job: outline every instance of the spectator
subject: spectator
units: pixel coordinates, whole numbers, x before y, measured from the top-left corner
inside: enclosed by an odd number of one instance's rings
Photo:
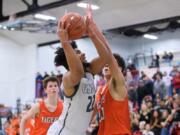
[[[156,52],[154,60],[155,62],[155,67],[159,67],[158,68],[160,67],[159,62],[160,57],[159,56]]]
[[[160,75],[161,74],[156,74],[156,80],[154,84],[154,94],[157,95],[158,94],[162,100],[165,96],[166,91],[165,88],[165,84],[162,79]]]
[[[172,77],[168,75],[166,71],[163,73],[163,80],[165,83],[166,90],[166,94],[169,96],[172,96],[173,92],[172,87],[172,82],[171,84],[172,80]]]
[[[169,58],[169,56],[167,52],[165,50],[164,52],[164,56],[163,54],[162,59],[166,62],[168,62]]]
[[[180,95],[180,72],[176,72],[176,75],[173,77],[172,82],[174,90],[174,92]]]
[[[172,52],[170,52],[168,53],[169,57],[169,66],[171,66],[171,62],[173,61],[174,56]]]
[[[143,131],[143,135],[154,135],[154,132],[152,131],[151,130],[150,124],[146,124],[145,126],[145,130]]]
[[[154,74],[152,78],[153,78],[154,82],[156,79],[156,75],[159,74],[161,79],[162,79],[163,75],[163,74],[160,70],[160,68],[157,68],[157,70],[155,74]]]
[[[136,107],[137,99],[138,98],[136,89],[135,84],[133,81],[128,85],[128,93],[129,99],[132,103],[133,104],[133,108]]]
[[[145,92],[146,97],[147,95],[151,96],[154,101],[154,99],[153,88],[154,84],[152,80],[146,75],[145,74],[142,78],[144,82]]]
[[[178,71],[178,66],[173,66],[172,72],[171,70],[169,76],[174,77]]]
[[[143,80],[139,80],[137,91],[138,99],[138,105],[141,106],[142,101],[145,96],[146,96],[145,91],[144,83]]]
[[[151,124],[151,128],[155,135],[160,135],[161,131],[161,127],[160,118],[160,112],[158,110],[154,110],[152,114]]]
[[[151,118],[151,114],[146,104],[144,103],[142,103],[140,113],[140,121],[144,121],[146,123],[150,123]]]

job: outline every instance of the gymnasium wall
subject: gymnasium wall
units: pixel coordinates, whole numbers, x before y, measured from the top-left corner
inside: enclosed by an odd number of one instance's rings
[[[148,51],[152,48],[154,52],[158,52],[161,56],[164,52],[164,51],[171,52],[180,52],[180,30],[176,30],[175,32],[171,31],[170,31],[154,34],[152,35],[156,35],[160,38],[157,40],[153,40],[142,38],[143,37],[136,38],[135,37],[132,41],[131,47],[130,45],[131,50],[131,54],[135,54],[137,52],[141,52]]]
[[[34,98],[34,80],[36,68],[36,45],[23,46],[10,39],[8,39],[4,36],[0,35],[0,66],[0,76],[1,74],[0,81],[0,104],[4,104],[8,106],[12,106],[15,107],[17,98],[21,98],[22,102],[26,100],[32,99],[33,96]]]
[[[142,37],[126,37],[122,35],[117,35],[113,34],[107,35],[106,33],[106,37],[113,52],[118,53],[124,57],[126,60],[129,56],[133,56],[137,53],[144,53],[146,57],[148,65],[150,62],[150,58],[148,58],[151,52],[151,49],[155,54],[157,52],[158,54],[163,55],[164,51],[171,52],[175,53],[175,59],[180,59],[180,30],[178,30],[174,32],[165,32],[157,34],[156,34],[159,38],[158,40],[154,40],[146,39]],[[44,71],[50,72],[52,71],[56,72],[56,68],[55,68],[53,63],[54,57],[54,51],[56,50],[51,47],[55,48],[59,46],[59,44],[56,44],[56,45],[42,47],[38,48],[38,71],[40,71],[43,75]],[[87,60],[93,60],[91,59],[98,55],[97,54],[95,49],[92,43],[89,39],[80,39],[82,40],[77,40],[78,47],[79,47],[81,51],[86,53]],[[144,62],[141,56],[139,61],[139,65],[144,66]]]
[[[38,50],[38,60],[37,58],[38,64],[38,71],[43,74],[44,74],[44,71],[47,71],[49,73],[52,71],[56,72],[58,69],[54,67],[54,59],[55,55],[54,53],[57,47],[61,46],[61,44],[56,44],[54,45],[42,47],[39,47]],[[78,46],[79,49],[86,54],[86,58],[89,62],[90,61],[94,58],[98,56],[95,48],[91,41],[87,38],[83,38],[85,39],[76,40],[76,42]],[[124,37],[119,38],[119,36],[114,38],[113,37],[113,42],[112,40],[108,40],[113,51],[114,52],[122,54],[123,56],[127,56],[128,45],[130,38]],[[65,72],[66,71],[62,68],[59,69],[63,71],[61,72]],[[110,38],[112,37],[108,37],[108,39]]]
[[[160,55],[160,59],[164,53],[164,51],[171,52],[175,53],[174,54],[174,63],[173,61],[172,65],[177,65],[180,61],[180,30],[176,30],[175,32],[171,31],[164,32],[157,34],[159,33],[153,34],[157,36],[158,36],[159,39],[157,40],[153,40],[142,38],[144,37],[133,38],[132,41],[131,45],[129,45],[130,55],[134,55],[137,53],[144,53],[144,56],[145,54],[147,64],[149,64],[151,62],[151,58],[149,57],[151,53],[151,49],[153,52],[153,54],[157,53]],[[141,57],[139,57],[139,65],[141,66],[145,66],[144,61],[145,60]],[[168,65],[163,63],[162,66],[166,66]],[[162,59],[161,60],[162,62]]]

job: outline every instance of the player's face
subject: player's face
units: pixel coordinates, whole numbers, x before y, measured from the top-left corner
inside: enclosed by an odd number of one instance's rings
[[[79,58],[80,58],[81,62],[86,62],[86,59],[85,54],[80,51],[81,50],[76,49],[75,51]]]
[[[45,89],[46,93],[49,94],[58,94],[59,90],[57,82],[50,82],[52,81],[48,82],[47,87]]]
[[[107,65],[103,68],[103,72],[102,70],[104,77],[110,77],[111,76],[111,72],[109,66]]]

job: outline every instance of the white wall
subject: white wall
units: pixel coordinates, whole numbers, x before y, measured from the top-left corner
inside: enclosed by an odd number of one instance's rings
[[[124,57],[125,58],[136,53],[146,53],[146,55],[150,55],[150,50],[152,49],[154,53],[157,52],[161,55],[164,51],[171,52],[180,52],[180,30],[178,30],[174,32],[164,32],[159,34],[155,33],[159,38],[158,40],[154,40],[146,39],[142,37],[126,37],[122,35],[117,35],[111,34],[106,36],[108,40],[110,47],[111,48],[113,52],[118,53]],[[42,47],[38,48],[38,69],[42,74],[45,70],[46,71],[50,73],[50,71],[56,71],[56,70],[53,63],[54,57],[54,52],[55,50],[48,46],[45,47]],[[77,40],[78,47],[81,51],[86,53],[87,60],[91,60],[93,58],[97,56],[96,50],[95,49],[91,42],[87,39],[80,39],[82,40]],[[57,45],[52,45],[55,47],[60,46],[56,44]],[[179,57],[180,55],[176,55]]]
[[[173,65],[176,65],[180,59],[180,30],[173,31],[171,31],[159,33],[152,34],[158,36],[158,40],[152,40],[141,37],[135,38],[130,42],[132,42],[129,48],[131,56],[132,55],[134,55],[136,53],[144,53],[146,57],[146,64],[148,65],[145,65],[144,60],[143,58],[139,58],[139,66],[145,66],[150,65],[152,58],[148,57],[151,53],[151,49],[153,52],[153,54],[157,53],[159,54],[161,59],[160,59],[162,62],[162,56],[164,53],[164,51],[171,52],[175,53],[174,54],[174,60]],[[160,65],[163,66],[168,66],[167,62]]]
[[[159,34],[152,34],[158,36],[159,38],[158,40],[154,40],[146,39],[142,37],[134,38],[132,41],[130,49],[131,47],[131,54],[135,54],[137,52],[141,52],[148,51],[152,48],[154,52],[158,52],[158,53],[162,54],[165,52],[163,51],[172,52],[179,52],[180,50],[180,30],[178,30],[174,32],[163,32]]]
[[[54,59],[55,55],[54,53],[57,47],[62,46],[59,44],[55,44],[55,45],[40,47],[38,49],[38,71],[42,74],[44,75],[44,71],[47,71],[49,74],[52,70],[53,71],[56,73],[56,71],[59,70],[55,68],[54,63]],[[94,46],[90,40],[88,39],[90,38],[86,38],[75,41],[77,44],[79,49],[86,54],[86,58],[89,62],[90,61],[94,58],[98,56],[98,55]],[[119,36],[113,38],[113,42],[110,40],[109,40],[111,47],[113,51],[121,54],[125,56],[127,55],[126,51],[128,50],[128,46],[127,46],[129,42],[128,39],[130,40],[130,39],[125,37]],[[64,71],[61,71],[64,73],[65,70],[62,68],[59,69]],[[108,39],[110,38],[112,37],[108,37]],[[118,37],[122,37],[120,38]]]
[[[0,76],[1,74],[0,81],[0,103],[4,104],[8,106],[12,106],[15,107],[17,98],[21,98],[22,102],[31,99],[31,101],[34,97],[34,87],[35,89],[34,80],[36,68],[36,45],[25,46],[19,45],[13,41],[2,36],[0,36],[0,64],[1,62],[0,71]]]

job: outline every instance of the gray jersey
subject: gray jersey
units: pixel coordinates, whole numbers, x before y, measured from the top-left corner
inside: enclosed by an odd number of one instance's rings
[[[64,104],[63,111],[60,117],[59,116],[59,120],[52,124],[52,125],[49,129],[47,135],[86,135],[86,130],[90,121],[91,116],[95,99],[95,89],[93,77],[90,73],[86,73],[84,78],[81,79],[78,89],[77,89],[72,97],[64,97]]]

